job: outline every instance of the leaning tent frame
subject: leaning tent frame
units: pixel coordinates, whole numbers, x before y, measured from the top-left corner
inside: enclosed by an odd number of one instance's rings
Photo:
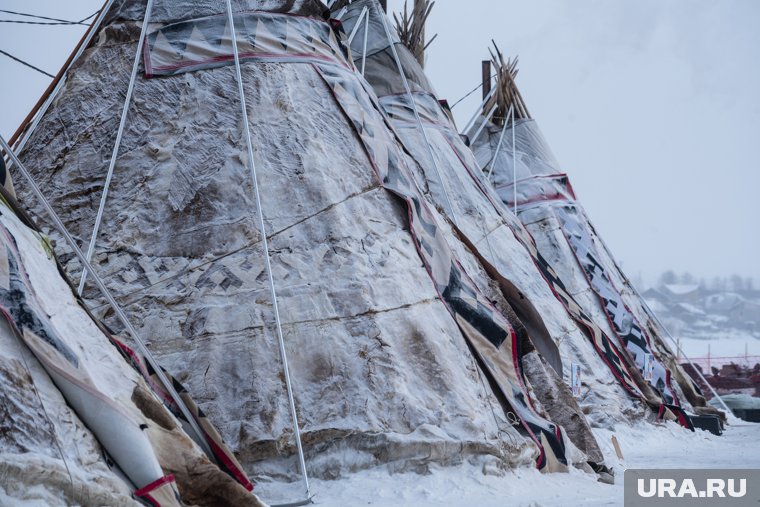
[[[493,88],[486,94],[481,103],[460,133],[460,134],[464,135],[475,123],[478,117],[484,109],[496,90]]]
[[[437,37],[436,33],[429,41],[425,42],[425,30],[426,22],[435,4],[435,0],[413,0],[412,12],[408,12],[408,2],[405,0],[403,12],[398,17],[394,11],[393,16],[396,26],[396,31],[401,41],[410,51],[423,69],[425,65],[425,51]]]
[[[349,47],[357,34],[360,27],[364,23],[363,45],[362,54],[361,74],[364,78],[365,72],[367,47],[369,28],[369,20],[370,16],[368,7],[364,6],[360,14],[352,31],[348,36],[347,41],[347,47]],[[335,20],[339,22],[348,10],[348,5],[345,5],[333,18]],[[333,4],[335,4],[337,0],[329,0],[326,4],[328,9],[332,9]]]
[[[363,22],[364,24],[363,47],[362,56],[361,73],[363,77],[365,73],[366,55],[369,27],[369,11],[365,5],[362,10],[352,31],[347,40],[347,46],[350,46]]]
[[[482,61],[483,74],[483,81],[482,85],[485,93],[486,85],[490,88],[491,74],[491,67],[494,67],[496,79],[496,86],[491,89],[487,97],[484,97],[483,105],[476,111],[475,116],[493,100],[494,105],[478,130],[473,139],[477,137],[498,109],[500,96],[506,96],[509,100],[509,108],[502,118],[504,123],[502,128],[497,146],[491,159],[487,165],[488,169],[486,179],[490,178],[496,158],[500,152],[504,136],[508,127],[511,129],[512,146],[513,194],[513,212],[517,217],[517,194],[516,135],[516,112],[520,112],[520,118],[530,118],[530,115],[516,86],[514,80],[517,74],[518,59],[505,61],[502,53],[494,41],[492,40],[496,52],[489,50],[492,59]],[[510,121],[506,121],[509,116]]]
[[[13,163],[26,179],[32,191],[82,265],[83,269],[78,292],[81,296],[88,272],[91,276],[97,287],[135,342],[143,355],[155,371],[161,382],[196,434],[198,443],[210,458],[214,456],[199,426],[129,319],[101,278],[95,271],[90,261],[103,212],[126,120],[152,7],[154,0],[148,0],[130,80],[105,183],[87,255],[82,252],[58,215],[42,192],[34,179],[2,136],[0,136],[0,146],[8,155],[12,164],[8,164],[8,170]],[[312,502],[301,437],[279,313],[259,193],[241,75],[231,4],[230,0],[225,0],[231,31],[238,86],[241,102],[247,146],[263,245],[265,251],[266,265],[275,316],[279,347],[286,384],[290,412],[293,423],[300,471],[306,494],[305,498],[297,501],[272,505],[272,507],[298,507]],[[23,135],[17,146],[17,152],[23,148],[65,83],[68,72],[86,49],[103,22],[115,0],[107,0],[96,19],[85,34],[74,53],[59,73],[55,86],[42,104],[36,106],[14,136],[16,140]]]

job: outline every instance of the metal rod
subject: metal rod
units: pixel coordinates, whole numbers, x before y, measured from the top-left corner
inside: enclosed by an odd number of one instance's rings
[[[293,502],[286,503],[280,504],[271,504],[270,507],[300,507],[306,505],[308,505],[312,503],[312,498],[314,497],[310,497],[306,499]]]
[[[348,10],[348,6],[344,6],[333,18],[334,19],[340,21],[347,11]]]
[[[230,27],[236,75],[246,143],[250,174],[254,191],[265,262],[276,325],[276,330],[279,343],[279,348],[286,384],[287,394],[293,423],[300,468],[307,498],[311,497],[303,449],[291,382],[280,317],[270,258],[256,170],[251,136],[237,44],[236,33],[232,11],[231,0],[226,0],[227,6],[228,21]]]
[[[0,134],[0,144],[16,165],[17,169],[27,180],[32,191],[36,196],[69,246],[83,265],[90,271],[93,280],[137,345],[139,350],[154,370],[162,384],[176,404],[198,437],[198,442],[210,458],[214,456],[204,434],[183,401],[167,378],[150,351],[146,346],[136,330],[101,278],[95,271],[59,217],[43,194],[33,178]]]
[[[390,30],[388,21],[386,16],[383,12],[379,13],[393,57],[404,85],[406,93],[411,103],[412,109],[419,129],[424,139],[429,157],[431,161],[439,183],[444,194],[447,210],[446,210],[454,224],[457,225],[457,220],[446,189],[439,170],[438,164],[434,156],[431,144],[428,137],[421,120],[414,97],[399,58]]]
[[[512,139],[512,153],[513,175],[513,197],[514,213],[517,217],[517,179],[516,156],[516,139],[514,109],[512,106],[511,109]]]
[[[350,46],[363,20],[365,15],[367,15],[367,8],[365,5],[362,10],[351,33],[348,38],[347,45]]]
[[[471,141],[474,141],[485,127],[490,119],[493,115],[498,107],[498,104],[494,104],[491,109],[485,117],[482,123],[471,139]]]
[[[97,236],[101,223],[115,166],[121,141],[125,127],[130,103],[133,92],[146,33],[150,20],[152,10],[153,0],[148,0],[133,65],[115,141],[95,221],[89,244],[87,250],[87,261],[91,261],[97,241]],[[81,297],[85,286],[88,271],[83,268],[77,292]]]
[[[365,22],[363,44],[362,56],[361,71],[362,76],[366,75],[365,74],[365,68],[367,51],[367,47],[369,27],[369,12],[364,20]]]
[[[467,134],[468,130],[472,127],[478,117],[484,109],[487,103],[495,93],[496,88],[492,88],[488,94],[483,100],[479,107],[475,111],[475,112],[467,123],[462,131],[462,134]],[[474,138],[470,140],[474,142]]]
[[[505,133],[507,129],[508,123],[505,116],[504,126],[501,131],[498,143],[493,155],[487,166],[489,167],[487,175],[487,179],[490,179],[495,161],[498,155],[502,145]],[[513,105],[510,105],[509,111],[507,113],[507,118],[513,111]]]
[[[661,327],[665,330],[668,337],[676,346],[678,353],[682,355],[685,360],[691,365],[693,370],[697,373],[702,380],[708,387],[713,394],[718,400],[725,410],[734,415],[733,411],[729,408],[721,397],[706,379],[702,373],[686,354],[681,347],[679,343],[675,340],[667,329],[661,323],[656,315],[652,315]],[[648,304],[644,302],[648,309]]]

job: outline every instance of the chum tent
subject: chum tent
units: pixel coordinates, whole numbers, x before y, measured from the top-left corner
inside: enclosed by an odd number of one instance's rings
[[[486,68],[496,70],[496,82],[492,88],[489,80],[484,81],[484,101],[463,134],[470,143],[483,173],[503,203],[515,212],[535,240],[538,251],[546,258],[553,259],[558,273],[583,310],[623,353],[618,354],[629,363],[629,370],[637,372],[648,385],[639,384],[651,406],[661,403],[681,418],[686,410],[692,411],[692,423],[700,421],[698,416],[725,416],[707,405],[698,387],[679,364],[667,343],[667,331],[638,294],[597,233],[581,204],[577,200],[568,175],[562,172],[535,120],[531,117],[515,83],[517,60],[505,62],[501,52],[496,47],[490,62],[483,62]]]
[[[377,1],[334,2],[332,13],[316,0],[109,0],[44,97],[5,148],[8,174],[3,189],[0,297],[6,319],[0,319],[0,397],[19,414],[11,435],[0,435],[0,487],[20,500],[66,505],[92,499],[107,505],[131,505],[133,495],[153,505],[246,505],[307,503],[312,495],[308,478],[334,479],[370,467],[419,472],[464,461],[496,468],[535,467],[551,473],[574,466],[611,480],[591,427],[686,414],[648,391],[648,384],[564,284],[561,268],[545,262],[540,246],[494,191],[434,93],[416,57],[399,42]],[[567,385],[574,365],[583,370],[583,394],[576,399]]]
[[[555,420],[570,428],[572,439],[590,455],[596,445],[586,424],[571,424],[585,419],[572,410],[565,384],[569,382],[574,363],[587,373],[588,395],[582,400],[584,411],[590,418],[627,420],[632,416],[623,413],[633,400],[651,409],[657,417],[673,419],[691,429],[691,420],[675,398],[661,398],[652,389],[616,342],[612,333],[603,331],[584,311],[545,256],[537,248],[531,235],[491,188],[474,156],[456,130],[443,102],[439,102],[418,61],[389,29],[383,12],[376,2],[360,0],[335,8],[350,38],[354,60],[379,97],[379,101],[405,147],[413,156],[422,170],[419,181],[483,265],[492,279],[496,280],[518,328],[551,368],[537,362],[527,355],[522,360],[524,373],[535,376],[533,384],[543,390],[544,406]],[[608,384],[617,384],[618,389],[610,389]]]
[[[90,252],[95,274],[88,274],[82,295],[95,314],[118,334],[125,334],[125,324],[93,284],[97,273],[155,358],[185,386],[267,502],[289,502],[309,496],[304,472],[326,479],[383,463],[400,470],[472,460],[506,466],[562,465],[564,442],[558,427],[533,406],[530,387],[503,356],[501,373],[526,429],[521,434],[479,370],[452,305],[440,293],[447,290],[463,312],[476,307],[494,341],[511,337],[510,323],[471,287],[459,264],[478,265],[408,174],[413,163],[395,138],[372,94],[348,59],[320,3],[312,1],[235,3],[233,32],[223,2],[171,2],[110,2],[92,36],[46,103],[12,144],[21,160],[83,250]],[[58,234],[24,182],[17,178],[18,195],[55,244],[64,269],[77,287],[82,279],[82,263]],[[292,415],[297,415],[307,470],[301,471]],[[281,328],[289,369],[286,373],[277,337]],[[253,182],[254,169],[259,179],[260,211]],[[554,441],[547,454],[534,441]],[[271,284],[276,288],[279,320],[274,310]],[[247,103],[246,118],[241,114],[241,87]],[[262,247],[261,218],[270,248]],[[289,404],[288,383],[292,384],[293,406]]]

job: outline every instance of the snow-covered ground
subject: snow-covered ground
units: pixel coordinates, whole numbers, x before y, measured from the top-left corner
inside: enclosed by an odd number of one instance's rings
[[[311,485],[315,504],[322,507],[355,506],[368,505],[378,507],[413,506],[417,507],[480,506],[581,506],[623,505],[623,471],[629,468],[760,468],[760,425],[734,420],[721,437],[702,431],[691,433],[672,423],[658,426],[642,423],[632,427],[619,426],[615,432],[607,430],[594,430],[608,460],[608,465],[615,469],[617,483],[610,485],[597,482],[594,476],[575,470],[565,474],[543,474],[531,469],[522,469],[500,473],[469,465],[434,469],[428,476],[411,473],[391,474],[384,468],[361,472],[336,481],[313,480]],[[625,460],[617,460],[611,442],[613,432],[617,437]]]

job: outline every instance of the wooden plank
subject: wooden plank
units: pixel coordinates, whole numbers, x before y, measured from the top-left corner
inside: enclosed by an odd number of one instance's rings
[[[615,435],[611,436],[611,440],[617,456],[621,461],[625,461],[618,441]]]
[[[491,91],[491,62],[488,60],[482,60],[482,86],[483,100],[487,97]]]

